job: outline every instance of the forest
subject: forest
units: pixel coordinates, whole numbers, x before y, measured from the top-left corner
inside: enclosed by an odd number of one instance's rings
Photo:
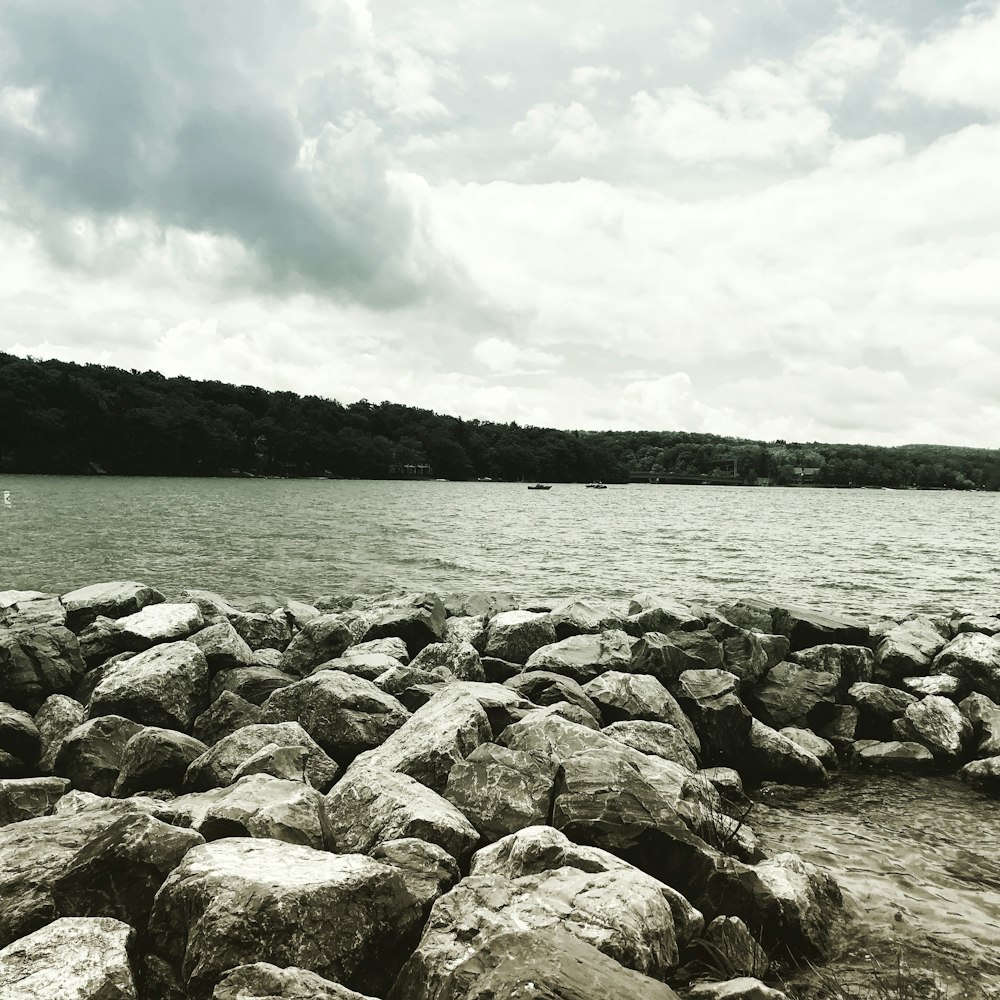
[[[483,479],[515,481],[622,483],[635,474],[682,478],[727,477],[744,484],[1000,490],[1000,450],[914,444],[898,447],[754,440],[680,431],[569,431],[459,418],[390,402],[344,404],[324,398],[96,365],[21,358],[0,352],[0,472],[38,474],[396,478],[418,475],[454,480]]]

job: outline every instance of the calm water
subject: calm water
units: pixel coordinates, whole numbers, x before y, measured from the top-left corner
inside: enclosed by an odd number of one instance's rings
[[[819,608],[870,616],[919,610],[996,609],[1000,578],[996,555],[1000,529],[1000,494],[943,492],[740,488],[631,485],[596,491],[577,485],[555,485],[549,492],[528,491],[524,484],[413,482],[104,478],[5,476],[0,487],[12,492],[13,507],[0,509],[0,587],[61,592],[105,579],[135,578],[173,593],[191,585],[230,594],[270,593],[306,599],[334,592],[373,592],[395,587],[459,591],[505,589],[525,598],[588,593],[620,598],[647,589],[714,602],[751,594],[767,594]]]

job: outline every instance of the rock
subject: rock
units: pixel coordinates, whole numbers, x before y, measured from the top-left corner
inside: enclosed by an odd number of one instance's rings
[[[382,638],[354,644],[345,651],[342,658],[363,657],[369,655],[385,656],[395,660],[403,665],[409,664],[409,656],[406,645],[403,639],[397,636],[387,636]]]
[[[782,635],[762,634],[734,626],[729,628],[715,630],[722,645],[723,659],[722,668],[739,677],[742,688],[752,687],[789,654],[790,646],[788,638]]]
[[[654,721],[629,720],[614,722],[606,726],[603,731],[604,735],[645,754],[674,762],[693,771],[698,769],[698,764],[689,742],[680,728],[674,724]]]
[[[919,743],[913,742],[863,740],[854,743],[853,761],[860,766],[885,771],[905,773],[926,773],[934,769],[934,757],[928,748]]]
[[[976,757],[983,758],[1000,755],[1000,706],[984,695],[978,693],[967,696],[959,705],[960,710],[972,727]]]
[[[240,729],[250,725],[259,724],[262,716],[261,708],[230,691],[225,691],[214,700],[208,708],[195,719],[192,730],[193,736],[208,746],[211,746]]]
[[[744,792],[743,782],[739,772],[732,768],[726,767],[712,767],[699,770],[699,774],[710,782],[724,800],[741,808],[748,808],[750,803]]]
[[[291,998],[295,1000],[373,1000],[304,969],[294,967],[281,969],[264,961],[240,966],[225,973],[212,994],[212,1000],[275,1000],[279,998]]]
[[[809,728],[818,706],[834,703],[842,679],[839,670],[817,669],[813,662],[803,663],[784,661],[773,668],[765,678],[746,694],[747,701],[755,714],[769,725],[779,728],[787,726]],[[831,662],[830,666],[836,668],[836,664]]]
[[[194,603],[198,606],[207,625],[212,625],[239,615],[240,611],[225,598],[218,594],[210,591],[197,589],[188,589],[182,592],[182,600],[186,603]]]
[[[567,702],[578,706],[596,719],[600,720],[600,711],[579,684],[570,678],[550,671],[534,670],[521,673],[505,681],[504,685],[539,706],[548,706],[561,702]]]
[[[201,649],[211,672],[215,673],[219,670],[250,666],[253,661],[253,652],[249,646],[229,622],[225,620],[212,624],[191,636],[191,642]]]
[[[0,749],[27,762],[37,762],[41,752],[41,735],[31,715],[14,707],[8,703],[0,701]]]
[[[0,780],[15,779],[30,777],[34,775],[35,769],[31,767],[24,761],[19,758],[4,751],[0,750]]]
[[[130,955],[134,945],[135,932],[126,924],[110,918],[63,917],[0,950],[0,995],[8,1000],[137,1000],[138,995],[132,973]]]
[[[233,781],[238,768],[261,749],[270,745],[298,747],[303,745],[309,752],[306,768],[306,775],[312,785],[323,793],[331,787],[339,772],[337,764],[329,758],[302,727],[295,721],[273,724],[255,724],[244,727],[218,741],[206,752],[192,762],[185,775],[184,788],[193,791],[203,791],[228,785]]]
[[[676,701],[663,685],[652,676],[609,671],[584,685],[585,692],[599,708],[603,725],[625,721],[644,721],[664,723],[673,723],[681,713]]]
[[[593,847],[577,845],[553,827],[540,825],[524,828],[476,852],[473,858],[470,875],[499,875],[510,880],[567,867],[590,873],[628,870],[633,878],[647,881],[662,895],[671,911],[678,944],[685,945],[701,935],[705,925],[703,916],[677,891],[609,852]]]
[[[122,751],[120,762],[120,771],[112,792],[115,797],[128,797],[140,792],[149,792],[163,790],[178,792],[182,787],[184,776],[190,763],[208,750],[207,746],[199,740],[173,730],[154,727],[147,727],[139,731],[127,741]]]
[[[56,777],[44,777],[38,778],[0,779],[0,827],[51,814],[57,801],[70,789],[68,780]]]
[[[631,644],[628,636],[624,631],[612,630],[596,635],[579,635],[538,647],[526,658],[525,671],[543,671],[564,675],[583,685],[609,670],[628,671],[631,660]]]
[[[785,993],[767,986],[756,978],[743,976],[723,982],[700,982],[693,985],[686,993],[687,1000],[788,1000]]]
[[[810,752],[756,719],[753,718],[747,742],[742,753],[742,773],[756,781],[771,780],[794,785],[823,786],[828,783],[829,777],[821,762]]]
[[[916,617],[890,627],[884,634],[875,651],[876,670],[881,677],[892,681],[905,676],[922,675],[928,673],[932,660],[942,648],[947,640],[929,618]]]
[[[106,714],[116,714],[150,726],[158,726],[190,732],[195,718],[208,707],[208,668],[202,651],[192,643],[182,641],[162,644],[116,665],[99,683],[91,696],[88,711],[91,718]]]
[[[372,681],[391,670],[409,670],[413,668],[405,667],[395,658],[382,653],[353,653],[349,650],[342,656],[322,663],[313,669],[313,674],[327,670],[337,670]],[[433,676],[436,680],[452,678],[450,672],[441,671]],[[417,670],[414,674],[426,674],[425,670]]]
[[[459,882],[461,873],[455,858],[441,847],[418,838],[401,838],[380,843],[369,852],[369,856],[379,861],[383,861],[396,867],[402,875],[407,888],[421,906],[425,917],[434,901]]]
[[[573,722],[553,713],[541,710],[531,714],[519,722],[509,727],[498,738],[498,742],[511,749],[540,755],[562,764],[577,753],[590,750],[622,749],[622,745],[595,729]]]
[[[457,684],[448,687],[433,697],[379,747],[357,757],[350,768],[396,771],[407,774],[438,793],[443,792],[451,769],[456,763],[464,759],[478,746],[491,740],[493,735],[486,713],[476,698]]]
[[[452,803],[470,820],[480,836],[489,843],[525,827],[547,822],[551,809],[557,765],[546,757],[486,743],[477,748],[465,759],[452,767],[443,796]]]
[[[134,614],[117,619],[117,627],[123,639],[125,649],[141,651],[157,644],[172,642],[185,639],[204,628],[205,622],[197,605],[193,603],[172,604],[168,603],[159,603],[145,607]]]
[[[147,959],[150,1000],[186,993],[190,1000],[207,1000],[222,974],[238,965],[263,961],[282,967],[297,966],[353,989],[383,995],[417,936],[422,912],[397,868],[363,856],[333,854],[279,841],[244,839],[219,840],[190,850],[158,892],[149,923],[150,950]]]
[[[105,715],[85,722],[72,731],[63,741],[55,760],[55,770],[57,774],[70,780],[74,788],[104,796],[111,796],[120,772],[124,749],[129,740],[142,729],[141,725],[129,719],[115,715]]]
[[[0,591],[0,612],[6,611],[11,608],[16,606],[20,601],[28,601],[49,596],[40,591],[7,590],[5,591]]]
[[[702,940],[708,943],[718,953],[724,956],[730,968],[739,976],[762,976],[768,974],[769,964],[766,954],[759,944],[752,936],[745,923],[738,917],[728,916],[718,916],[706,927]]]
[[[291,641],[284,651],[281,662],[281,672],[300,678],[306,677],[316,666],[341,656],[354,641],[354,634],[340,614],[324,614],[306,624]]]
[[[964,632],[943,647],[932,661],[931,672],[935,674],[948,674],[956,677],[966,685],[966,689],[983,694],[995,701],[1000,701],[1000,636],[989,636],[976,632]]]
[[[205,842],[203,837],[193,830],[176,828],[140,811],[122,816],[80,848],[50,886],[56,910],[64,916],[91,917],[114,917],[141,931],[145,929],[155,894],[167,876],[180,862],[189,849]]]
[[[291,631],[287,618],[283,612],[276,614],[248,613],[237,612],[229,616],[229,620],[236,631],[254,652],[265,650],[283,651],[289,645],[291,638]],[[278,664],[268,664],[274,666]]]
[[[465,594],[449,594],[444,597],[443,601],[447,614],[451,617],[476,617],[489,616],[516,609],[517,605],[512,595],[506,592],[478,591]]]
[[[738,604],[743,607],[771,613],[771,633],[784,635],[788,638],[792,652],[820,645],[833,643],[857,646],[867,646],[869,642],[869,631],[867,626],[850,618],[833,616],[791,605],[783,605],[756,599],[743,599]],[[727,616],[732,617],[727,609]]]
[[[59,626],[30,626],[26,628],[0,628],[0,690],[7,701],[16,707],[34,712],[52,694],[71,694],[86,669],[76,636],[66,628]]]
[[[443,641],[450,643],[468,643],[479,651],[485,649],[486,635],[486,617],[480,616],[453,616],[446,619]]]
[[[991,636],[1000,634],[1000,617],[995,615],[975,614],[963,614],[958,618],[952,620],[952,626],[956,635],[968,632],[976,632]]]
[[[972,727],[954,702],[939,696],[929,696],[908,706],[903,717],[894,722],[893,727],[898,738],[922,743],[937,757],[946,760],[956,760],[972,742]]]
[[[809,730],[793,727],[787,727],[779,731],[780,735],[790,740],[802,749],[818,759],[822,766],[828,770],[832,770],[838,768],[839,762],[835,748],[831,742]]]
[[[705,667],[704,660],[699,657],[693,657],[669,636],[658,632],[648,632],[640,637],[632,647],[628,672],[654,676],[664,687],[673,688],[683,670]]]
[[[138,612],[148,606],[162,603],[165,599],[162,593],[143,584],[130,581],[118,581],[91,585],[65,594],[60,599],[66,611],[68,628],[77,633],[100,616],[112,619],[119,619]]]
[[[704,620],[695,614],[689,606],[676,600],[655,595],[635,595],[630,604],[629,614],[624,623],[625,630],[630,634],[637,637],[649,632],[671,633],[677,631],[694,631],[704,628]]]
[[[426,687],[439,684],[449,679],[442,676],[444,672],[439,669],[434,672],[397,664],[377,676],[373,682],[381,690],[396,697],[404,697],[406,692],[416,686]]]
[[[824,673],[839,677],[837,694],[842,696],[852,684],[871,681],[874,673],[874,655],[869,647],[843,644],[823,644],[789,654],[788,660],[801,666],[805,666],[819,673]]]
[[[522,664],[527,663],[532,654],[543,647],[555,644],[557,637],[550,617],[546,614],[523,611],[509,611],[495,614],[488,623],[485,645],[483,652],[484,656]],[[553,669],[545,663],[533,662],[527,669]]]
[[[558,640],[581,634],[597,634],[610,630],[620,630],[623,626],[623,615],[608,603],[596,598],[574,598],[558,604],[551,612],[550,619]]]
[[[721,670],[685,671],[679,678],[676,689],[678,703],[686,717],[690,719],[698,735],[701,747],[701,760],[705,765],[732,764],[737,761],[750,731],[751,715],[736,693],[739,683],[737,676]]]
[[[65,695],[50,695],[35,714],[34,722],[40,734],[42,751],[38,761],[38,768],[42,773],[51,774],[54,768],[55,760],[62,742],[68,734],[85,720],[85,709],[80,703]]]
[[[909,706],[917,702],[917,698],[906,692],[881,684],[858,682],[851,686],[847,693],[852,702],[858,706],[862,718],[870,724],[874,723],[876,727],[888,729],[888,725],[895,719],[903,715]]]
[[[504,683],[511,678],[516,676],[525,669],[525,665],[493,657],[483,656],[481,658],[487,682],[496,683]]]
[[[365,771],[350,771],[327,796],[327,811],[333,843],[339,853],[368,853],[378,844],[403,838],[419,838],[444,849],[462,865],[466,864],[479,839],[479,834],[466,817],[451,803],[404,773]]]
[[[381,745],[406,722],[410,715],[397,699],[385,693],[369,681],[338,671],[322,671],[274,692],[262,706],[263,721],[267,723],[298,722],[325,752],[341,766],[348,766],[359,754]]]
[[[594,730],[600,729],[599,720],[579,706],[568,702],[562,701],[546,707],[537,709],[529,713],[524,717],[539,718],[557,716],[579,725]]]
[[[440,641],[444,635],[446,612],[441,600],[434,594],[427,593],[413,596],[403,605],[391,608],[381,613],[365,632],[364,639],[371,640],[389,637],[400,637],[406,644],[409,657],[414,657],[428,644]]]
[[[511,688],[500,684],[466,681],[458,681],[449,685],[453,690],[466,692],[476,699],[486,713],[492,732],[500,733],[508,726],[520,720],[538,709],[534,704]]]
[[[837,750],[841,752],[852,744],[856,737],[856,733],[860,712],[855,706],[837,705],[822,705],[821,720],[814,726],[814,731],[820,736],[832,743]]]
[[[770,606],[764,602],[744,601],[738,601],[732,604],[722,605],[717,608],[715,613],[724,620],[735,626],[751,631],[768,634],[772,633],[773,624]]]
[[[486,680],[479,652],[470,643],[452,643],[441,642],[429,644],[412,660],[410,666],[431,671],[436,668],[444,668],[460,680],[481,682]]]
[[[1000,756],[992,757],[973,761],[965,765],[957,771],[958,778],[972,787],[993,797],[1000,797]]]
[[[219,670],[212,679],[209,688],[209,699],[214,702],[228,691],[255,705],[260,706],[276,691],[295,683],[297,677],[287,673],[276,667],[256,664],[248,666]]]
[[[965,692],[965,684],[958,678],[945,673],[927,676],[907,677],[903,678],[902,683],[906,690],[919,698],[925,697],[929,695],[937,695],[955,700]]]
[[[263,774],[289,781],[307,783],[306,766],[310,751],[302,745],[288,746],[279,746],[274,743],[269,743],[253,754],[237,767],[233,775],[233,783],[237,783],[243,777],[253,774]]]

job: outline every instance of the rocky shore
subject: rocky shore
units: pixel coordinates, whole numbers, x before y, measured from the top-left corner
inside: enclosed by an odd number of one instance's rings
[[[327,596],[309,603],[265,597],[235,600],[193,589],[172,600],[146,584],[113,581],[60,595],[0,591],[0,995],[6,1000],[364,1000],[671,1000],[781,1000],[780,969],[829,960],[850,927],[850,908],[833,877],[790,852],[765,857],[747,819],[755,797],[772,800],[829,784],[843,768],[957,775],[988,795],[1000,796],[1000,618],[962,612],[862,624],[756,599],[710,609],[657,594],[637,594],[626,607],[584,596],[557,605],[517,603],[504,594]]]

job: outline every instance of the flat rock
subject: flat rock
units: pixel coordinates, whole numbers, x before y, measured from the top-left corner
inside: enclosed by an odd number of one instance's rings
[[[926,773],[934,769],[934,756],[928,748],[919,743],[908,741],[889,741],[861,740],[854,744],[853,759],[858,765],[884,771],[907,773]]]
[[[68,628],[78,633],[100,616],[116,620],[138,612],[144,608],[165,601],[164,595],[155,589],[134,581],[115,581],[91,585],[62,595],[60,599],[66,611]]]
[[[792,652],[819,645],[831,643],[864,646],[869,644],[869,629],[865,624],[844,616],[834,616],[793,605],[786,605],[759,599],[744,599],[739,602],[740,606],[771,613],[771,632],[784,635],[788,638]]]
[[[738,978],[717,982],[700,982],[693,985],[686,993],[687,1000],[788,1000],[786,994],[779,990],[767,986],[757,978],[743,976]]]
[[[212,1000],[275,1000],[279,998],[291,998],[295,1000],[374,1000],[304,969],[294,967],[282,969],[264,962],[239,966],[223,975],[212,995]]]
[[[51,814],[57,801],[69,790],[70,783],[67,779],[56,777],[30,777],[17,779],[0,779],[0,827]]]
[[[536,650],[556,643],[557,637],[550,617],[546,614],[519,610],[498,613],[491,618],[488,624],[483,656],[525,664]],[[527,669],[553,669],[544,663],[533,662]]]

